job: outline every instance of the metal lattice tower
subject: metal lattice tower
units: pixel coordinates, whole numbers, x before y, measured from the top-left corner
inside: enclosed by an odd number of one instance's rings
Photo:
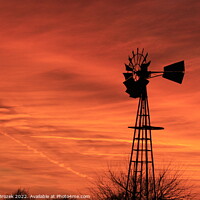
[[[128,127],[134,129],[134,134],[132,146],[129,166],[126,190],[126,198],[128,199],[132,198],[133,199],[153,199],[156,195],[155,184],[154,165],[153,154],[151,129],[152,129],[150,122],[150,117],[148,101],[146,94],[144,94],[140,97],[138,107],[135,127]],[[130,192],[128,191],[132,191],[132,195]]]
[[[127,73],[123,73],[125,77],[124,85],[125,85],[127,89],[126,92],[133,98],[139,98],[139,100],[136,118],[135,126],[130,128],[134,129],[133,141],[131,151],[127,180],[125,196],[125,200],[156,200],[156,189],[154,167],[153,151],[152,142],[152,130],[160,130],[164,128],[151,126],[150,120],[150,116],[147,91],[147,85],[149,82],[147,79],[155,77],[160,76],[178,83],[182,83],[183,78],[184,74],[184,61],[172,64],[164,67],[164,71],[148,71],[148,67],[151,63],[146,61],[147,60],[148,52],[144,57],[144,48],[140,54],[139,49],[138,48],[136,53],[132,52],[133,56],[128,58],[130,63],[125,65]]]

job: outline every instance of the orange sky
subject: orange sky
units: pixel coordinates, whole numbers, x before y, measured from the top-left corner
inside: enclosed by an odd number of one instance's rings
[[[96,174],[107,170],[107,165],[114,165],[127,159],[131,149],[132,131],[126,127],[134,124],[137,105],[138,100],[129,98],[122,83],[124,79],[122,74],[125,70],[124,65],[129,54],[138,47],[143,48],[149,52],[149,58],[152,62],[150,66],[151,70],[162,70],[163,66],[179,61],[185,60],[186,72],[182,85],[160,78],[152,79],[148,87],[152,125],[165,127],[164,131],[153,132],[153,137],[155,164],[157,168],[172,161],[178,165],[183,165],[187,174],[196,184],[200,186],[200,148],[199,144],[200,120],[199,110],[200,90],[199,82],[200,66],[199,14],[200,2],[193,0],[189,1],[183,0],[171,1],[157,0],[153,1],[109,0],[94,1],[88,0],[30,0],[6,1],[0,0],[0,64],[1,68],[0,79],[0,138],[1,142],[0,149],[0,194],[10,193],[20,187],[24,187],[34,194],[63,193],[61,194],[83,192],[88,195],[87,189],[91,178],[95,178]]]

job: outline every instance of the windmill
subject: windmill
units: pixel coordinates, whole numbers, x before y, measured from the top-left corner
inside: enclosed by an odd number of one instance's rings
[[[154,164],[152,142],[152,130],[161,130],[165,128],[159,127],[151,126],[150,119],[150,114],[148,100],[147,89],[148,79],[160,76],[167,79],[175,82],[181,84],[184,76],[184,61],[177,62],[164,67],[164,71],[149,71],[148,68],[151,61],[147,61],[148,53],[144,54],[144,48],[140,53],[138,47],[136,52],[132,51],[132,56],[128,58],[130,64],[125,64],[126,69],[127,73],[123,73],[126,80],[123,83],[127,88],[126,92],[133,98],[139,98],[139,100],[136,118],[135,126],[129,127],[128,128],[134,129],[133,139],[127,178],[125,199],[127,200],[131,199],[132,200],[140,199],[141,200],[149,200],[156,199],[155,177],[154,170]]]

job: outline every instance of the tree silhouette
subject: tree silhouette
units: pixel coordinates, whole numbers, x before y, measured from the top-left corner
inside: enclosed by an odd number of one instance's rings
[[[183,174],[181,170],[172,170],[169,166],[161,171],[156,177],[156,198],[153,193],[151,189],[153,185],[153,181],[149,180],[149,187],[150,199],[153,200],[195,200],[195,195],[192,190],[193,186],[189,182],[189,181],[183,178]],[[114,172],[109,169],[105,174],[97,179],[94,184],[94,187],[90,190],[92,194],[92,199],[97,200],[125,200],[125,193],[127,177],[126,173],[122,171],[118,172]],[[137,180],[142,182],[144,186],[140,191],[144,197],[145,180]],[[140,193],[139,193],[135,200],[140,200]],[[133,177],[130,182],[133,187]],[[128,198],[131,200],[131,190]]]

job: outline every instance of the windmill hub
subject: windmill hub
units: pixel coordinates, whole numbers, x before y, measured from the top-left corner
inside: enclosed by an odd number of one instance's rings
[[[151,72],[143,70],[138,71],[134,72],[137,76],[141,78],[146,79],[150,78],[150,76]]]

